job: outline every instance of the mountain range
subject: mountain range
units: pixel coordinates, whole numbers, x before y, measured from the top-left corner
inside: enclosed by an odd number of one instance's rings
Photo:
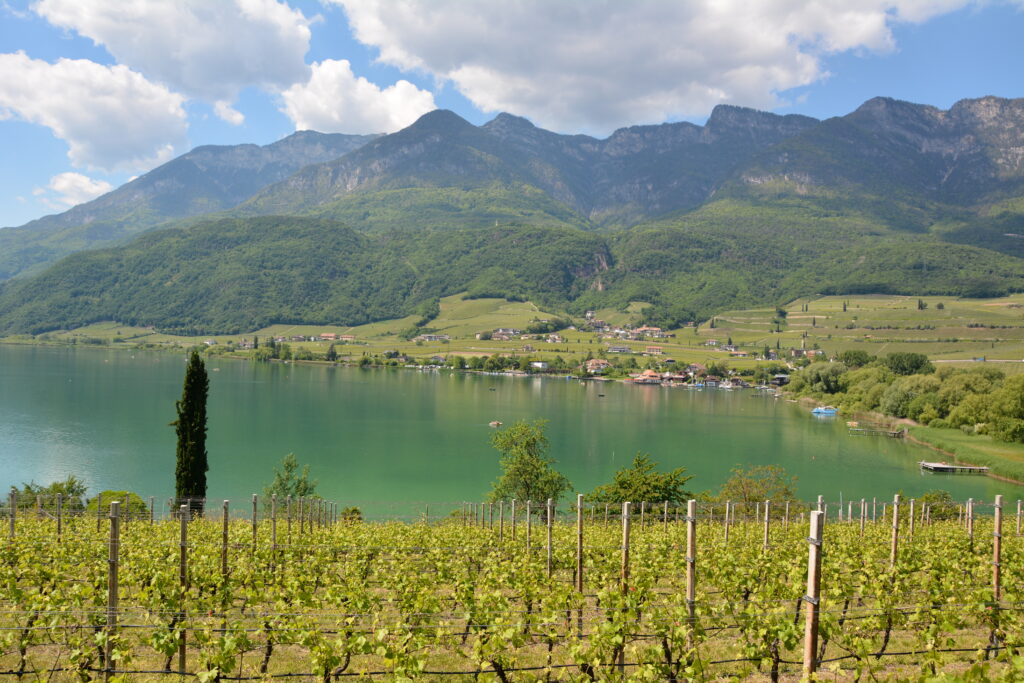
[[[270,146],[199,147],[87,204],[0,234],[0,330],[36,332],[105,320],[154,325],[169,331],[238,332],[277,322],[353,324],[411,314],[438,297],[465,291],[471,296],[529,297],[569,312],[644,300],[649,321],[671,326],[730,307],[775,302],[811,294],[876,292],[986,296],[1024,290],[1024,100],[989,97],[958,102],[948,110],[885,98],[871,99],[849,115],[823,120],[719,105],[704,125],[673,123],[619,129],[606,139],[553,133],[507,113],[477,127],[448,111],[434,111],[390,136],[350,136],[300,132]]]

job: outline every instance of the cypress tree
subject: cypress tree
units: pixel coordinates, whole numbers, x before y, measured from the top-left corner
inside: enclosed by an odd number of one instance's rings
[[[185,499],[203,499],[206,495],[206,473],[208,469],[206,445],[207,417],[206,407],[209,383],[205,366],[197,351],[193,351],[188,361],[181,400],[176,402],[177,420],[171,424],[175,425],[177,437],[176,466],[176,496],[182,505]],[[192,508],[202,510],[202,504],[201,500],[189,503]]]

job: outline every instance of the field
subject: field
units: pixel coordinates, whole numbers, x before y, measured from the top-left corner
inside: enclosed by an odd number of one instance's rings
[[[36,338],[17,337],[4,340],[13,343],[77,343],[143,345],[178,347],[215,341],[223,351],[226,345],[256,336],[263,340],[273,336],[314,335],[330,332],[355,336],[355,341],[335,346],[341,359],[358,360],[361,356],[393,351],[420,359],[436,355],[526,355],[541,360],[581,358],[598,352],[610,343],[629,346],[635,354],[643,354],[650,344],[662,347],[660,359],[671,358],[678,363],[726,362],[737,370],[755,368],[765,347],[778,351],[781,359],[790,359],[790,349],[821,349],[830,354],[857,348],[879,356],[894,351],[924,352],[937,362],[965,365],[982,360],[996,362],[1005,373],[1024,372],[1024,295],[985,300],[944,297],[920,297],[926,308],[918,309],[918,297],[888,296],[825,297],[789,302],[782,318],[773,307],[725,312],[698,326],[669,331],[674,336],[668,339],[614,342],[588,332],[562,330],[562,342],[552,344],[538,340],[477,341],[476,333],[503,327],[524,328],[533,320],[572,316],[560,311],[543,311],[531,302],[511,302],[500,299],[463,299],[460,294],[441,299],[439,315],[427,325],[438,334],[449,334],[450,342],[418,342],[401,340],[399,333],[410,328],[419,319],[415,316],[354,327],[299,325],[276,325],[241,335],[178,337],[112,323],[98,323],[71,331],[50,333]],[[625,310],[595,310],[595,316],[616,325],[637,324],[646,305],[634,302]],[[294,349],[308,349],[316,355],[325,353],[330,342],[289,342]],[[730,340],[746,358],[719,349]]]
[[[143,508],[131,519],[64,518],[60,536],[54,518],[40,519],[27,500],[0,551],[0,673],[39,680],[90,680],[105,672],[124,681],[161,681],[185,672],[201,681],[294,678],[302,680],[659,681],[690,679],[798,680],[806,637],[817,639],[813,657],[825,678],[927,680],[942,672],[985,680],[1020,680],[1024,625],[1024,543],[1010,503],[998,537],[991,506],[979,506],[969,521],[956,505],[899,509],[899,536],[892,534],[892,503],[824,504],[820,591],[807,583],[809,518],[806,506],[774,504],[768,526],[761,505],[733,508],[733,519],[726,525],[721,504],[696,506],[691,521],[677,508],[635,505],[626,528],[616,508],[585,506],[579,515],[564,508],[547,529],[535,505],[529,528],[520,503],[514,522],[510,504],[466,506],[443,521],[311,523],[279,505],[275,518],[221,522],[219,504],[208,519],[151,521]],[[816,594],[818,626],[804,629]],[[999,578],[993,577],[993,559],[1001,560]]]

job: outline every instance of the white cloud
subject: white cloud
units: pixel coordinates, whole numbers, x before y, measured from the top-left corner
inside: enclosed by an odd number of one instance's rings
[[[228,123],[236,126],[244,123],[245,119],[244,115],[239,111],[231,106],[229,102],[223,101],[217,101],[214,105],[214,111],[217,116]]]
[[[63,208],[68,208],[91,200],[114,189],[112,185],[105,181],[94,179],[82,174],[73,172],[65,172],[51,178],[48,187],[55,195],[46,194],[45,200],[52,207],[55,203]]]
[[[296,84],[282,93],[284,105],[282,110],[295,124],[297,130],[309,129],[325,132],[363,133],[392,132],[410,124],[421,115],[435,108],[433,96],[429,91],[421,90],[404,79],[383,89],[364,78],[354,76],[348,60],[326,60],[312,65],[312,73],[308,82]]]
[[[820,61],[824,55],[851,50],[887,51],[895,48],[891,27],[898,22],[919,22],[981,0],[691,0],[557,0],[519,0],[515,2],[473,2],[459,0],[329,0],[344,7],[357,40],[379,49],[381,61],[405,70],[422,70],[452,84],[485,112],[504,110],[531,117],[539,124],[553,129],[604,132],[628,123],[659,122],[673,117],[706,115],[715,104],[732,103],[768,109],[783,104],[778,93],[818,81],[827,75]]]
[[[309,20],[300,12],[277,0],[125,0],[114,2],[107,0],[38,0],[31,8],[53,25],[74,31],[104,46],[116,60],[186,95],[229,105],[243,87],[256,86],[277,90],[308,78],[308,69],[303,61],[310,41]],[[227,119],[232,124],[237,117],[232,116]]]
[[[0,116],[17,116],[27,121],[45,126],[69,145],[68,156],[74,165],[111,170],[121,168],[145,169],[167,160],[173,155],[174,147],[185,141],[186,115],[182,107],[183,98],[161,85],[155,84],[123,65],[106,66],[87,60],[60,59],[55,63],[31,59],[21,52],[0,55]]]

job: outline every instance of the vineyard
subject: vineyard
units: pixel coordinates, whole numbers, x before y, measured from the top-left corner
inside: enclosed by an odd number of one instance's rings
[[[792,505],[640,505],[596,509],[587,505],[549,512],[545,505],[465,505],[443,519],[372,522],[343,519],[328,506],[299,518],[290,507],[233,520],[220,505],[157,520],[144,507],[123,511],[116,502],[97,514],[56,515],[45,507],[7,507],[0,562],[0,676],[11,679],[157,681],[173,678],[207,681],[290,679],[298,680],[663,681],[730,679],[798,680],[809,672],[828,680],[1024,679],[1024,546],[1019,505],[1004,517],[997,503],[960,505],[938,510],[905,502]]]

